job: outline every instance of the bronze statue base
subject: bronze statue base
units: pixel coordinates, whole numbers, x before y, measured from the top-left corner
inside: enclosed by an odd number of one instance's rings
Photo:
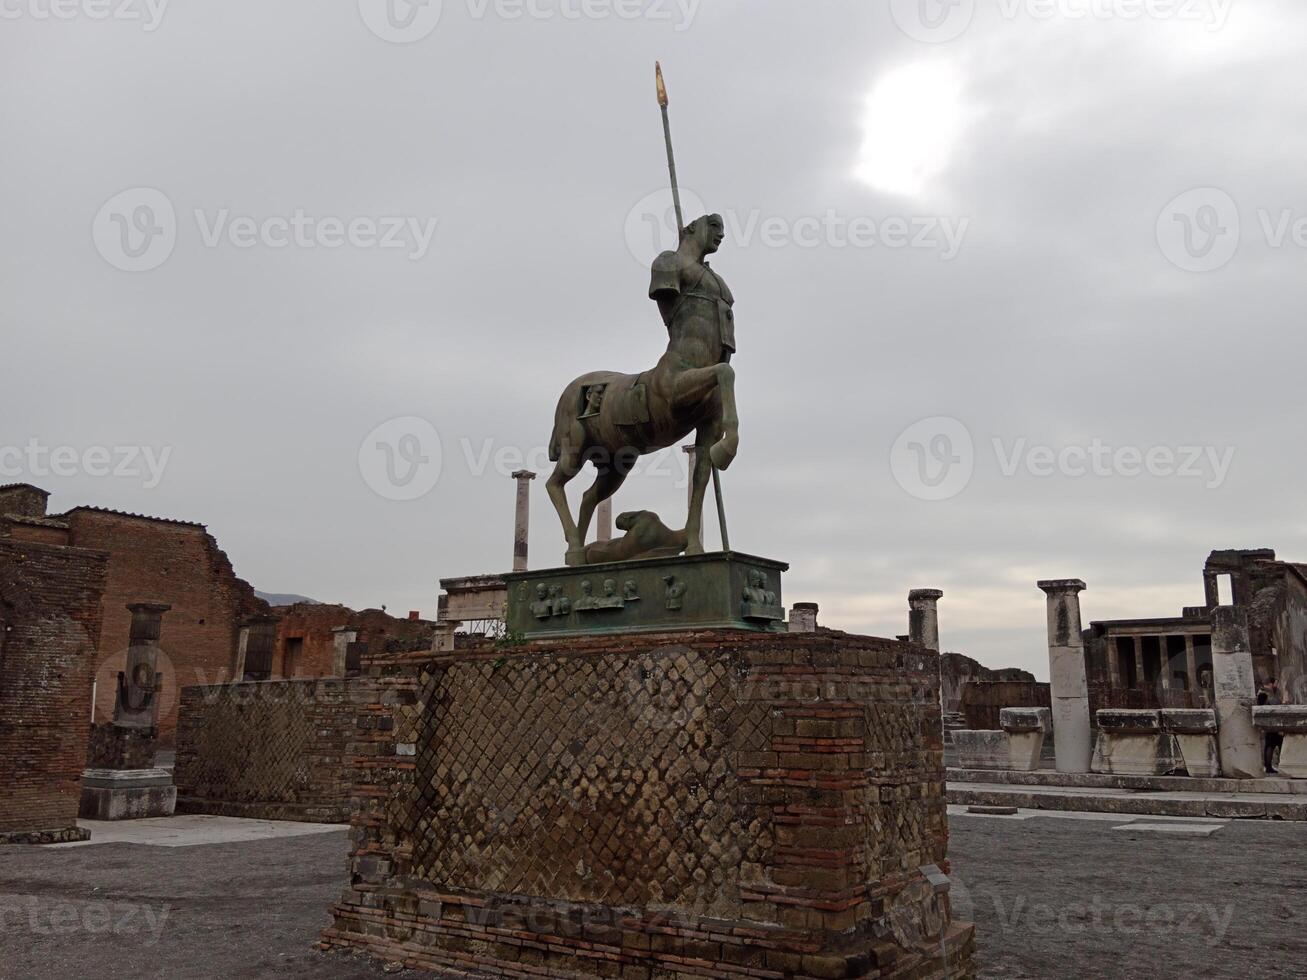
[[[509,635],[526,639],[713,628],[782,633],[786,628],[780,578],[789,564],[734,552],[721,552],[692,556],[675,556],[515,573],[505,576],[508,589],[506,622]]]

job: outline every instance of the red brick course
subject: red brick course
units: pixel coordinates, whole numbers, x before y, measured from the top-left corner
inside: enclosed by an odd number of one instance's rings
[[[69,839],[68,830],[75,827],[80,802],[82,773],[86,763],[93,669],[101,628],[101,595],[105,585],[108,556],[101,552],[0,539],[0,787],[0,841]]]

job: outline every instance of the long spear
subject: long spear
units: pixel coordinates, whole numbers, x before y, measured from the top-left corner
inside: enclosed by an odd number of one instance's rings
[[[684,223],[678,183],[677,173],[670,127],[669,110],[669,100],[660,62],[656,62],[656,79],[658,100],[661,111],[674,205],[676,214],[678,243],[684,228]]]
[[[676,165],[671,134],[669,112],[669,99],[660,63],[656,61],[656,81],[658,102],[661,110],[672,193],[676,217],[678,244],[685,227],[680,197]],[[720,474],[717,468],[710,460],[723,551],[727,552],[731,551]]]

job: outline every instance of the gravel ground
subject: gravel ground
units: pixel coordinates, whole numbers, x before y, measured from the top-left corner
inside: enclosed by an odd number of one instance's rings
[[[1183,838],[1153,833],[1112,831],[1112,822],[1039,818],[1020,822],[960,816],[952,819],[955,908],[978,923],[981,977],[1014,980],[1058,978],[1281,978],[1307,975],[1307,879],[1300,867],[1307,845],[1307,825],[1232,821],[1210,838]],[[249,843],[170,848],[120,844],[64,849],[0,847],[0,977],[57,980],[80,975],[175,979],[284,977],[359,980],[386,975],[366,960],[317,953],[310,947],[344,885],[344,832]]]
[[[1233,820],[1210,837],[1183,837],[1144,831],[1114,831],[1114,822],[1048,818],[1019,821],[951,816],[951,858],[955,889],[955,913],[977,922],[980,976],[1006,980],[1126,978],[1162,979],[1307,977],[1307,878],[1300,863],[1307,850],[1307,824]]]

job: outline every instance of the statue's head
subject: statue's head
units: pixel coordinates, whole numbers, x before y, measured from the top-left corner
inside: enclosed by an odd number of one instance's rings
[[[718,213],[700,217],[689,223],[683,231],[683,239],[693,239],[701,245],[705,255],[717,252],[725,237],[724,219]]]
[[[591,596],[593,587],[592,584],[589,580],[583,580],[580,587],[582,592],[585,596]]]

